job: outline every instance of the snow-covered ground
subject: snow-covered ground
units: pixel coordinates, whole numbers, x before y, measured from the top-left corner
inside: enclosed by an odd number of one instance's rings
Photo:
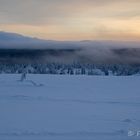
[[[120,77],[115,77],[111,76],[107,77],[103,76],[70,76],[62,75],[64,76],[52,75],[27,75],[27,81],[23,82],[19,82],[20,75],[8,75],[4,75],[0,75],[0,140],[131,140],[140,139],[140,136],[136,136],[128,137],[128,131],[140,131],[140,76]],[[31,80],[37,83],[37,85],[30,81]]]

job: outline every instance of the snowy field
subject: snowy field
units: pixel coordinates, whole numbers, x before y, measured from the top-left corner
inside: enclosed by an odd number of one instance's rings
[[[6,75],[2,74],[0,77],[0,140],[135,140],[139,140],[140,136],[128,136],[128,131],[133,130],[135,133],[140,130],[140,76],[121,77],[117,77],[93,76],[76,76],[40,75],[27,75],[27,81],[21,82],[17,81],[20,79],[20,75]],[[34,81],[35,83],[31,82],[30,80]]]

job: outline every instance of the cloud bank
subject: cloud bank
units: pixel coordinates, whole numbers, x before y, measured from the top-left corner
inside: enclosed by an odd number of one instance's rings
[[[69,1],[63,0],[13,0],[0,0],[0,29],[2,30],[20,33],[27,35],[35,36],[52,39],[63,40],[97,39],[131,40],[140,40],[140,28],[139,30],[140,22],[140,0],[113,0],[115,1],[109,0],[73,0]],[[105,27],[105,30],[100,30],[99,31],[100,27]]]

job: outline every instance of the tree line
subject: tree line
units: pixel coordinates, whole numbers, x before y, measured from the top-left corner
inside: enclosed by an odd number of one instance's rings
[[[119,76],[123,75],[124,76],[131,75],[140,74],[140,65],[130,65],[112,64],[84,64],[76,63],[70,64],[52,63],[49,63],[45,64],[0,64],[0,73],[18,74],[23,73],[26,69],[27,73],[34,74],[51,74],[68,75],[114,75]]]

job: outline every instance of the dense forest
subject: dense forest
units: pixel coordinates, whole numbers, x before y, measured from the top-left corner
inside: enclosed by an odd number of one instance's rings
[[[122,76],[133,75],[140,75],[140,65],[130,65],[112,64],[84,64],[76,63],[70,64],[52,63],[49,63],[45,64],[0,64],[0,73],[9,73],[16,74],[25,72],[32,74],[51,74],[68,75],[112,75],[119,76],[124,75]]]

